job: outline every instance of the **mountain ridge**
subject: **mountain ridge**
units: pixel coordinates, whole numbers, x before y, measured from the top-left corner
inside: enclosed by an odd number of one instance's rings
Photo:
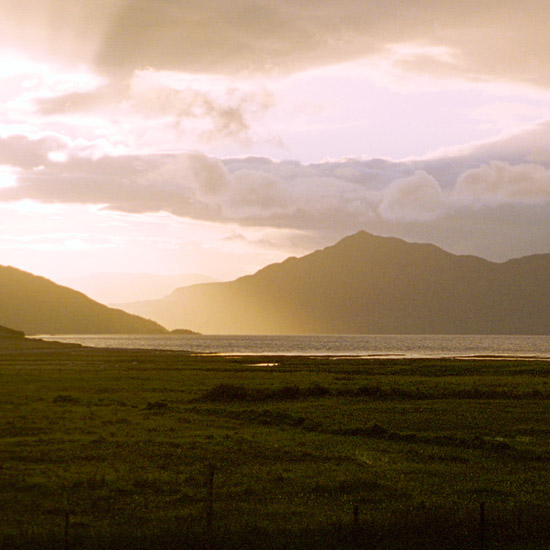
[[[550,334],[550,254],[538,254],[497,263],[471,255],[457,256],[428,243],[410,243],[394,237],[380,237],[361,231],[342,239],[335,244],[298,258],[292,257],[230,282],[201,284],[177,289],[164,299],[118,306],[126,310],[153,318],[165,325],[188,326],[202,333],[239,334],[377,334]]]

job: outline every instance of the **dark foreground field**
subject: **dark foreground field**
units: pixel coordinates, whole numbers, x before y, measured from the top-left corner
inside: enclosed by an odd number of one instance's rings
[[[283,357],[202,357],[173,352],[98,350],[37,344],[32,348],[14,343],[0,346],[0,548],[5,549],[211,549],[452,548],[538,549],[550,547],[550,362],[481,360],[377,360]]]

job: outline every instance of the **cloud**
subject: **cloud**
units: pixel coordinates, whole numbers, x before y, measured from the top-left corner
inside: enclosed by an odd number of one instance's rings
[[[516,130],[513,134],[487,141],[483,143],[474,144],[440,153],[443,156],[463,157],[483,162],[490,160],[499,160],[516,164],[526,161],[550,165],[550,120],[546,119],[530,127]]]
[[[48,136],[35,139],[31,139],[23,135],[13,135],[4,138],[0,138],[0,165],[6,165],[18,168],[27,169],[31,169],[48,163],[50,155],[66,148],[66,143],[58,137],[52,136]]]
[[[550,36],[547,31],[548,6],[546,0],[524,0],[520,7],[510,0],[453,0],[435,4],[430,0],[416,0],[405,3],[394,0],[388,2],[345,0],[266,0],[260,3],[250,0],[223,2],[216,0],[189,0],[184,3],[160,0],[62,0],[54,3],[37,0],[1,1],[0,39],[11,46],[20,47],[33,56],[55,58],[64,63],[93,65],[97,70],[120,79],[127,78],[135,71],[147,68],[198,73],[223,74],[286,73],[362,58],[385,59],[399,69],[438,75],[525,82],[546,87],[550,85]]]
[[[297,163],[291,172],[285,163],[281,163],[281,175],[277,174],[279,163],[266,160],[267,171],[260,171],[253,160],[249,169],[243,168],[230,172],[222,161],[199,153],[156,155],[128,155],[95,159],[78,157],[62,162],[45,161],[39,168],[27,170],[18,175],[18,186],[0,190],[0,200],[10,201],[28,198],[44,202],[99,204],[109,209],[125,212],[140,213],[165,211],[181,217],[225,222],[236,221],[248,225],[283,227],[308,227],[324,225],[329,215],[333,223],[347,225],[346,219],[355,207],[354,201],[360,201],[364,192],[360,186],[318,174],[314,170]]]
[[[290,161],[277,162],[263,157],[219,159],[199,153],[141,154],[96,157],[68,155],[65,161],[55,161],[52,152],[60,151],[64,143],[53,137],[31,140],[19,137],[5,140],[6,147],[0,147],[3,162],[17,167],[16,186],[0,187],[0,201],[17,201],[27,199],[48,203],[93,204],[112,211],[142,214],[164,211],[180,218],[248,227],[307,232],[314,243],[325,244],[360,229],[432,242],[459,253],[473,253],[494,259],[505,259],[511,255],[547,251],[550,222],[547,212],[550,199],[550,161],[530,162],[532,133],[539,138],[550,130],[549,125],[542,125],[523,134],[428,159],[401,161],[347,159],[313,164]],[[543,144],[537,155],[543,160],[545,141],[535,140]]]
[[[54,3],[41,0],[0,1],[0,54],[4,54],[12,80],[1,91],[0,121],[14,133],[52,132],[72,140],[101,141],[100,153],[110,152],[171,151],[200,148],[214,155],[240,154],[244,151],[318,159],[327,154],[342,155],[370,150],[374,154],[406,155],[414,151],[421,154],[438,143],[454,143],[489,134],[461,123],[462,104],[455,107],[450,126],[443,121],[452,95],[437,98],[428,106],[403,93],[418,74],[444,79],[449,89],[465,88],[458,80],[474,80],[487,84],[513,81],[544,86],[550,85],[550,37],[541,24],[542,0],[526,0],[521,9],[512,10],[508,1],[468,2],[453,0],[436,5],[426,0],[403,2],[283,0],[236,0],[230,3],[211,0],[176,2],[169,0],[59,0]],[[539,116],[523,90],[523,100],[503,95],[501,105],[480,114],[507,126]],[[381,93],[373,74],[392,74],[401,88]],[[504,123],[498,112],[515,102],[515,117]],[[21,66],[12,76],[13,52]],[[354,93],[340,92],[337,83]],[[542,111],[548,107],[541,99],[538,108]],[[467,86],[468,90],[480,92],[481,87]]]
[[[199,139],[205,142],[228,139],[246,142],[253,139],[252,122],[267,112],[274,105],[271,96],[265,89],[237,89],[228,82],[218,83],[217,89],[207,91],[196,87],[201,85],[200,79],[181,88],[162,84],[160,75],[143,73],[137,75],[129,82],[112,82],[92,90],[37,98],[35,102],[40,116],[45,117],[69,117],[76,114],[101,114],[106,117],[128,120],[140,128],[155,122],[174,128],[181,133],[195,134]]]
[[[459,178],[453,194],[458,200],[478,204],[521,203],[535,203],[550,202],[550,170],[542,166],[533,164],[521,164],[513,166],[507,163],[495,161],[466,172]]]
[[[72,92],[48,97],[38,98],[36,102],[39,114],[47,116],[83,112],[90,112],[99,109],[104,109],[108,107],[117,105],[124,100],[128,91],[129,87],[121,85],[103,85],[98,87],[94,90],[81,92]]]
[[[379,207],[379,213],[386,219],[394,221],[423,221],[432,220],[440,216],[445,208],[445,198],[438,182],[424,171],[416,171],[412,176],[393,181],[386,189]]]
[[[296,210],[295,197],[289,185],[271,175],[249,169],[242,169],[231,175],[231,189],[228,199],[228,210],[234,212],[234,216],[245,218],[251,216],[258,218],[267,215],[293,214]]]

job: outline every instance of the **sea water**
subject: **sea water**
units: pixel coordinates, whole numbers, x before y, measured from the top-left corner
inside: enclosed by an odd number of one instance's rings
[[[44,339],[96,347],[174,350],[198,353],[210,353],[230,355],[314,355],[369,357],[507,357],[550,358],[550,336],[528,335],[330,335],[317,335],[305,336],[299,335],[277,336],[245,335],[71,335],[39,336]]]

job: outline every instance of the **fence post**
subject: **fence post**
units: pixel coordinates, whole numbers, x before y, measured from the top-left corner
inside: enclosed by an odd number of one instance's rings
[[[353,545],[355,546],[359,545],[360,541],[360,537],[361,533],[359,523],[359,505],[354,503],[353,510],[353,518],[352,531]]]
[[[64,535],[64,550],[69,550],[69,533],[70,519],[70,515],[69,511],[66,511],[65,514]]]
[[[486,527],[485,506],[485,502],[480,502],[479,519],[479,527],[480,545],[481,549],[485,549],[486,545]]]
[[[210,462],[207,466],[206,485],[206,504],[205,517],[206,521],[205,523],[207,535],[211,534],[213,525],[214,509],[213,503],[214,485],[214,478],[216,467],[212,464]]]

